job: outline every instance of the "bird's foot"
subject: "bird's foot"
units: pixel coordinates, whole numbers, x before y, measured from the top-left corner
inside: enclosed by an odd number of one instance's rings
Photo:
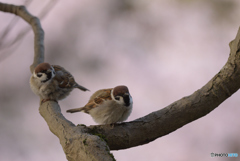
[[[42,99],[41,101],[41,105],[42,104],[48,101],[56,101],[54,102],[58,103],[58,101],[53,99]]]

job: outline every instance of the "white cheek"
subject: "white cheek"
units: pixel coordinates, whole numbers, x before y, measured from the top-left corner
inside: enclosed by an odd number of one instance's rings
[[[47,75],[45,74],[44,73],[40,79],[42,81],[46,80],[47,79]]]
[[[39,82],[43,81],[47,79],[47,75],[43,73],[41,77],[39,77],[34,73],[33,75],[36,79],[37,80],[41,81]]]
[[[37,76],[35,72],[33,73],[33,77],[37,78]]]
[[[114,99],[116,102],[117,103],[121,105],[125,105],[123,98],[124,97],[120,97],[120,99],[118,100]]]

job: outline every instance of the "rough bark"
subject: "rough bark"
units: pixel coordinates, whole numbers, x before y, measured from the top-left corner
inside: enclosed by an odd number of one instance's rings
[[[240,31],[239,29],[237,36],[230,44],[230,54],[227,62],[219,72],[205,85],[191,95],[183,98],[158,111],[152,113],[148,115],[133,121],[115,125],[113,129],[105,125],[91,126],[87,127],[82,125],[76,126],[65,118],[62,114],[59,105],[55,102],[48,101],[42,104],[39,108],[40,113],[47,123],[52,133],[56,135],[59,139],[67,158],[69,161],[84,160],[114,160],[109,151],[109,150],[115,150],[124,149],[148,143],[160,137],[168,134],[185,125],[206,115],[219,106],[224,101],[240,88]],[[31,25],[35,34],[35,55],[33,65],[31,65],[31,72],[38,63],[42,63],[44,59],[43,34],[39,20],[35,17],[30,15],[23,6],[16,6],[0,3],[0,10],[6,12],[10,12],[20,16]]]
[[[56,135],[59,139],[68,160],[71,161],[107,161],[111,161],[115,159],[113,157],[109,150],[109,148],[105,141],[100,137],[89,132],[85,126],[76,126],[71,122],[67,120],[66,119],[62,114],[59,106],[56,102],[52,101],[48,101],[40,106],[39,111],[40,113],[47,123],[52,133]]]
[[[109,148],[104,140],[100,137],[87,132],[85,126],[81,126],[77,127],[69,121],[65,119],[61,112],[59,105],[55,102],[49,101],[39,106],[39,111],[40,113],[47,123],[52,133],[56,135],[59,139],[66,156],[69,161],[86,161],[90,160],[93,161],[110,161],[115,160],[111,153],[110,154]],[[35,67],[40,63],[44,62],[44,32],[41,26],[41,24],[38,18],[32,15],[28,12],[24,6],[17,6],[8,4],[0,3],[0,11],[7,12],[15,14],[19,16],[27,22],[32,28],[34,32],[34,55],[33,64],[29,67],[32,74]]]
[[[128,123],[123,123],[114,127],[113,129],[106,128],[105,126],[90,126],[89,129],[94,129],[95,133],[99,133],[105,137],[107,141],[108,145],[111,150],[115,150],[124,149],[148,143],[160,137],[168,134],[189,123],[202,117],[206,115],[216,108],[224,101],[234,93],[240,88],[240,28],[236,37],[229,45],[230,47],[230,54],[227,62],[219,72],[205,85],[200,89],[196,91],[191,95],[183,98],[158,111],[151,113],[148,115]]]

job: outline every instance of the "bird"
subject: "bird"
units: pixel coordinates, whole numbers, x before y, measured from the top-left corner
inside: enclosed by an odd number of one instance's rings
[[[121,85],[113,88],[103,89],[96,91],[90,98],[88,102],[84,107],[72,109],[67,110],[66,112],[70,113],[81,112],[81,111],[85,113],[90,114],[94,121],[99,124],[113,124],[127,120],[132,111],[133,101],[128,89],[128,87],[123,85]]]
[[[67,97],[74,88],[77,88],[83,91],[89,91],[88,89],[76,83],[74,78],[71,74],[71,73],[66,70],[62,67],[58,65],[51,65],[48,63],[44,62],[37,65],[30,79],[30,86],[33,92],[41,98],[43,103],[50,100],[55,101],[61,100]]]

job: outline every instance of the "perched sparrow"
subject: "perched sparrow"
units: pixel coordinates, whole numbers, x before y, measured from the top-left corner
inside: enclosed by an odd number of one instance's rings
[[[127,87],[125,86],[116,86],[118,87],[108,89],[104,89],[96,91],[90,98],[89,102],[83,107],[74,109],[67,110],[67,112],[73,113],[82,111],[91,115],[95,122],[99,123],[100,124],[111,124],[119,122],[122,122],[126,120],[130,114],[132,110],[132,105],[133,103],[132,98]]]
[[[80,90],[87,91],[88,89],[76,83],[72,75],[62,67],[57,65],[51,65],[47,63],[40,63],[35,69],[30,79],[30,84],[32,91],[42,99],[43,99],[42,102],[44,102],[48,100],[55,100],[55,101],[63,99],[68,96],[73,89],[74,88],[79,88]]]

